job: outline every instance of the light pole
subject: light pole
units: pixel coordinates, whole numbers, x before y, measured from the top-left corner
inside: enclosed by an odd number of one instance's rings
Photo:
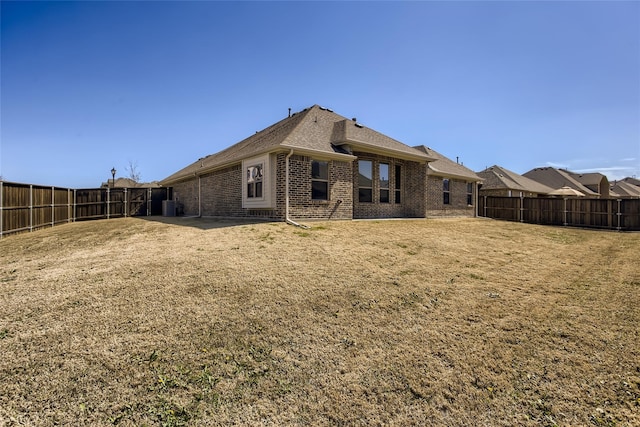
[[[112,177],[112,188],[116,187],[115,186],[115,176],[116,172],[115,168],[113,168],[111,169]]]

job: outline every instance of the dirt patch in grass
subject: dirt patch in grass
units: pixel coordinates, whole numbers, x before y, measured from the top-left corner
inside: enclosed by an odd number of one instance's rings
[[[398,221],[318,222],[307,231],[280,223],[243,223],[205,219],[125,219],[70,224],[2,239],[0,249],[0,425],[92,424],[97,425],[506,425],[640,425],[640,268],[640,235],[538,226],[478,219]]]

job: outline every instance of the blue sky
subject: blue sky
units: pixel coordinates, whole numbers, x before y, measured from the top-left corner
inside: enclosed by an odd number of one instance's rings
[[[318,103],[409,145],[426,145],[476,171],[497,164],[522,174],[535,167],[554,166],[579,171],[603,171],[611,180],[640,174],[640,2],[143,2],[1,2],[0,176],[10,181],[71,187],[95,187],[109,178],[113,166],[121,177],[132,161],[145,181],[160,180],[205,155],[215,153],[284,118],[291,107],[294,112]]]

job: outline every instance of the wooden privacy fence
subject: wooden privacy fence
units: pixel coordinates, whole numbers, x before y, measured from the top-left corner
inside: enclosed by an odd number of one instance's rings
[[[501,197],[497,196],[483,196],[478,199],[478,214],[485,217],[510,221],[517,221],[537,224],[570,226],[611,229],[621,231],[640,231],[640,199],[602,199],[580,198],[547,198],[543,197],[533,198]]]
[[[171,199],[171,188],[110,188],[74,189],[7,182],[0,181],[0,239],[4,235],[24,231],[31,231],[43,227],[81,220],[99,219],[131,216],[162,215],[162,201]]]

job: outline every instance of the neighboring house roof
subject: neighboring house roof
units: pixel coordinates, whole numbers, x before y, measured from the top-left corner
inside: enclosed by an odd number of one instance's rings
[[[636,186],[640,186],[640,179],[638,179],[634,177],[627,177],[622,180],[623,181]]]
[[[629,182],[625,181],[619,181],[612,183],[610,194],[612,195],[614,194],[621,197],[625,197],[640,198],[640,186],[633,185]]]
[[[120,178],[116,178],[114,183],[111,179],[101,184],[101,188],[113,187],[120,188],[142,188],[159,187],[161,186],[158,181],[154,181],[146,183],[140,183],[133,180],[129,178],[121,177]]]
[[[578,177],[581,175],[564,170],[551,167],[543,167],[539,168],[535,168],[522,175],[554,189],[558,189],[567,186],[583,193],[588,197],[598,196],[599,194],[580,182]],[[595,174],[583,174],[582,176],[589,175],[588,180]]]
[[[464,180],[478,182],[483,180],[475,172],[458,163],[451,160],[445,156],[429,147],[422,145],[413,147],[423,152],[435,160],[429,162],[427,166],[427,171],[428,175],[442,176],[445,177],[460,178]]]
[[[540,194],[547,194],[554,189],[526,177],[499,166],[495,165],[477,173],[484,181],[482,188],[484,190],[508,190],[521,191]]]
[[[366,127],[354,120],[350,120],[318,105],[315,105],[288,117],[215,154],[204,157],[161,181],[165,185],[205,173],[240,162],[244,159],[267,153],[293,150],[298,154],[338,159],[353,160],[352,151],[363,151],[426,163],[432,159],[422,152],[378,132]]]

